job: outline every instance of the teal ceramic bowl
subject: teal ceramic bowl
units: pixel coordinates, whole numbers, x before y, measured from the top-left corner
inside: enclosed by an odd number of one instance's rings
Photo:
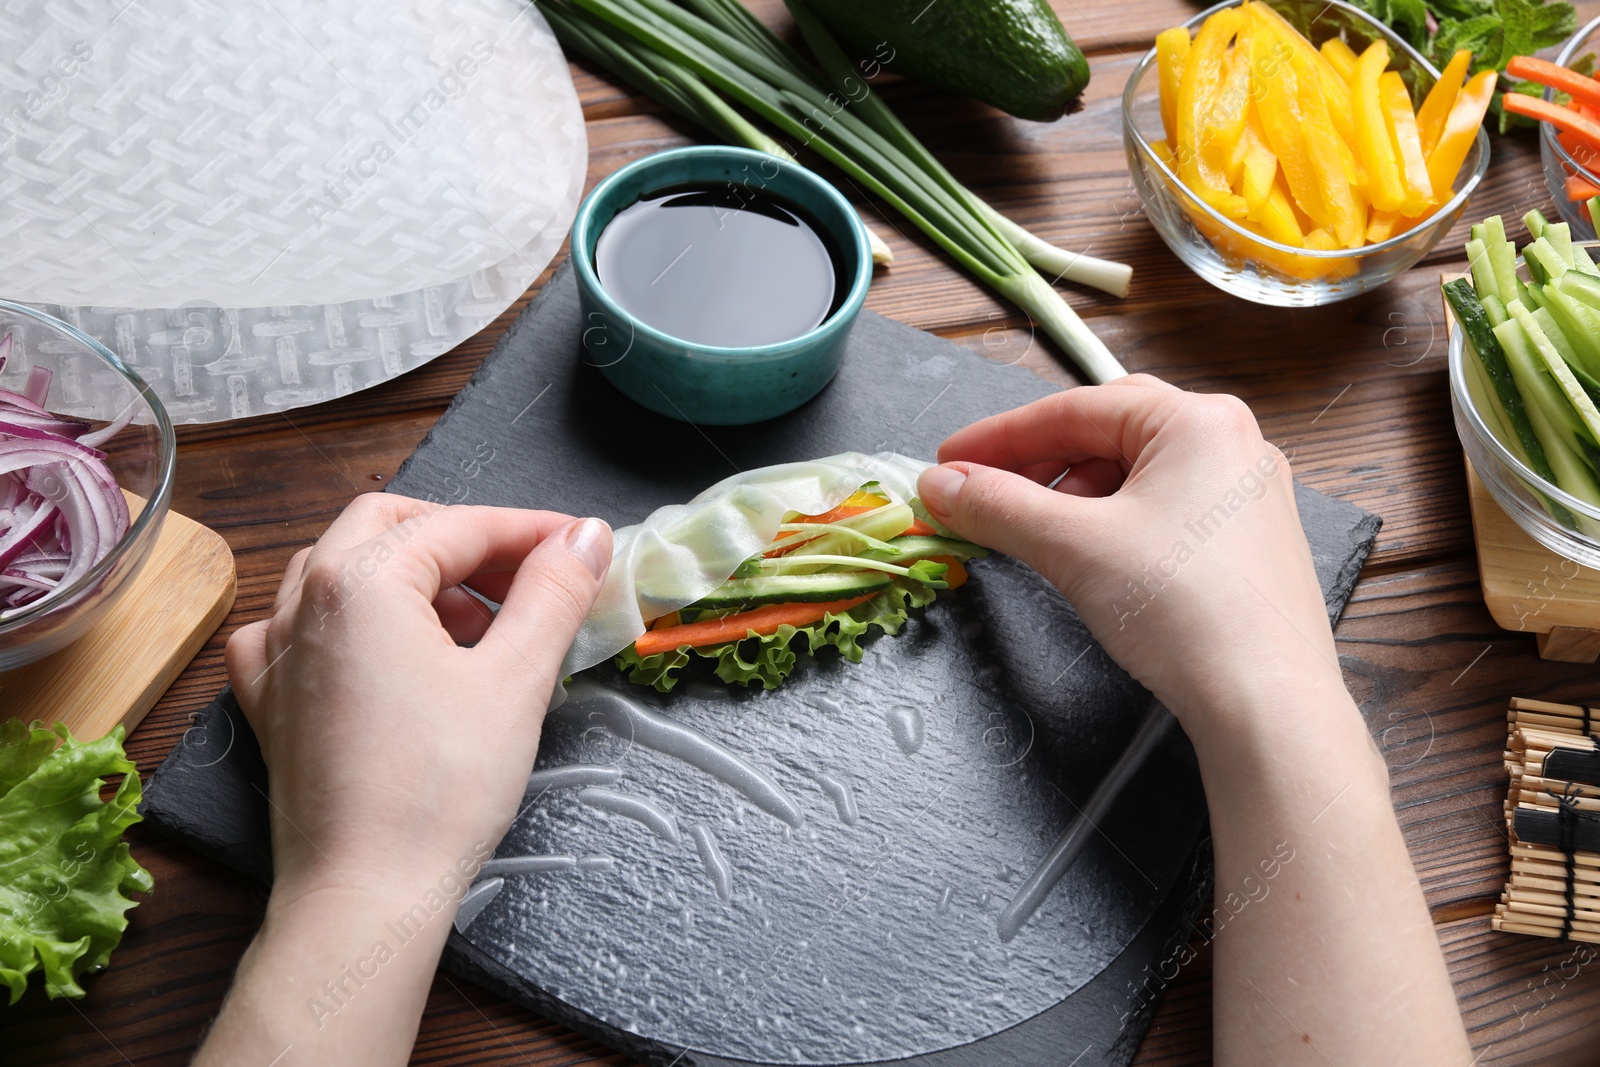
[[[850,329],[865,300],[873,266],[864,228],[854,209],[833,186],[804,167],[753,150],[720,146],[695,146],[656,153],[621,168],[597,185],[580,205],[571,233],[571,255],[577,275],[583,321],[583,343],[593,364],[621,392],[644,407],[677,420],[706,425],[743,425],[773,418],[803,405],[829,384],[840,364]],[[817,328],[790,340],[753,347],[719,347],[682,340],[649,326],[619,306],[602,287],[593,262],[598,235],[617,214],[644,197],[681,185],[723,183],[754,189],[797,206],[815,223],[840,257],[838,267],[848,288],[839,306]]]

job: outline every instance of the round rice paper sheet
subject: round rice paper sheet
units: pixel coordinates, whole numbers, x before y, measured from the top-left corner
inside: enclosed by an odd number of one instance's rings
[[[0,296],[38,306],[101,340],[150,382],[177,422],[213,422],[291,409],[363,390],[419,366],[485,327],[531,285],[560,248],[581,197],[586,166],[586,131],[565,58],[539,11],[521,0],[281,0],[259,5],[220,5],[194,0],[138,0],[106,6],[85,0],[19,0],[0,16],[0,172],[8,214],[0,231]],[[104,415],[100,383],[86,380],[69,401],[81,414]],[[25,336],[6,376],[25,375],[31,361]]]

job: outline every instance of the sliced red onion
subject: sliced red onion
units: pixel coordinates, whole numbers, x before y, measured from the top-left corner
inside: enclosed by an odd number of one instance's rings
[[[107,443],[133,420],[132,406],[103,428],[93,431],[82,421],[57,417],[44,407],[52,376],[48,369],[36,367],[30,373],[21,393],[0,389],[0,622],[34,608],[74,586],[119,543],[131,524],[127,503],[98,446]],[[10,335],[0,341],[0,370],[12,349]]]
[[[100,429],[85,433],[81,433],[76,437],[79,444],[96,448],[112,439],[132,422],[134,414],[134,404],[129,404],[117,418]]]
[[[86,442],[81,438],[63,436],[60,432],[38,427],[0,414],[0,436],[8,436],[33,440],[54,441],[63,443],[83,457],[101,460],[106,459],[106,454],[93,447],[94,442]]]
[[[31,368],[22,392],[23,397],[42,407],[47,397],[49,388],[54,373],[47,368],[36,366]]]

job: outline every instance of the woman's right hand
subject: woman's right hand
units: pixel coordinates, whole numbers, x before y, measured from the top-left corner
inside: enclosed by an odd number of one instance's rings
[[[1249,408],[1235,397],[1188,393],[1147,375],[1135,375],[1104,386],[1075,388],[973,424],[949,437],[938,453],[942,464],[921,475],[920,498],[935,516],[964,536],[1027,562],[1058,587],[1111,655],[1188,725],[1195,715],[1227,716],[1230,708],[1256,704],[1243,697],[1279,698],[1317,684],[1344,689],[1323,597],[1298,517],[1288,460],[1264,439]]]

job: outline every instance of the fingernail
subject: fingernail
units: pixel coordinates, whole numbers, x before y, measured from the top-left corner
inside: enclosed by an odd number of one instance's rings
[[[608,546],[603,543],[603,536],[608,528],[605,523],[596,518],[587,518],[574,523],[569,529],[567,540],[567,549],[580,559],[597,580],[602,578],[609,567],[611,556]]]
[[[924,471],[919,480],[920,498],[925,506],[938,514],[951,515],[955,500],[967,477],[965,472],[946,466],[935,466]]]

